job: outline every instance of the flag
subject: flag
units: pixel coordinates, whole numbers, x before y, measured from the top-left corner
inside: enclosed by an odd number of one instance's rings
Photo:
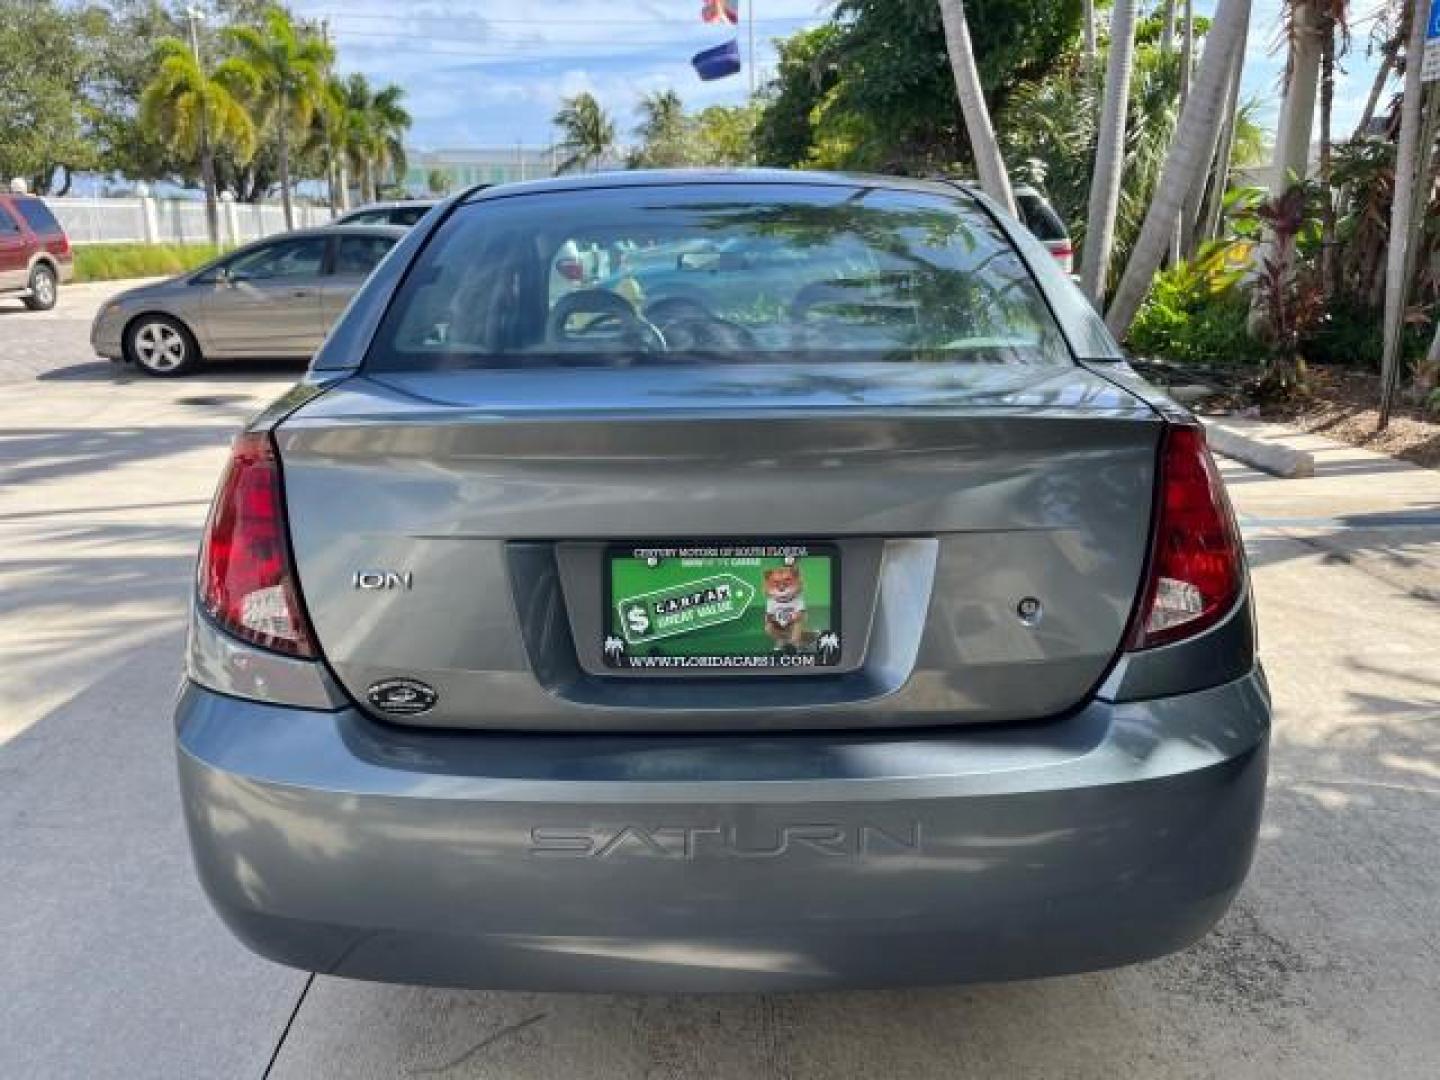
[[[726,23],[730,25],[738,25],[739,17],[739,0],[703,0],[701,11],[702,18],[705,23]]]
[[[693,56],[691,62],[701,81],[712,81],[739,73],[741,66],[740,53],[737,41],[733,39],[721,45],[701,51]]]

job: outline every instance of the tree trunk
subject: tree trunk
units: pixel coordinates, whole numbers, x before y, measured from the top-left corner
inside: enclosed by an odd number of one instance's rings
[[[1193,0],[1184,0],[1179,77],[1179,107],[1182,114],[1189,95],[1192,76],[1194,33]],[[1198,196],[1187,197],[1184,209],[1177,223],[1170,254],[1170,264],[1176,264],[1186,254],[1193,220],[1193,208],[1198,202]],[[1198,179],[1202,185],[1209,158]],[[1213,158],[1214,149],[1212,145],[1210,157]]]
[[[1162,53],[1168,53],[1173,51],[1177,25],[1177,5],[1176,0],[1164,0],[1162,19],[1162,29],[1160,46]]]
[[[1381,94],[1393,71],[1398,41],[1390,41],[1385,47],[1382,58],[1360,119],[1356,127],[1353,137],[1360,138],[1364,136],[1375,114]]]
[[[1221,121],[1231,62],[1243,42],[1250,15],[1251,0],[1219,0],[1192,92],[1180,120],[1138,238],[1105,319],[1115,337],[1124,338],[1160,264],[1193,176],[1204,167],[1204,159]]]
[[[1336,249],[1337,214],[1335,193],[1332,189],[1332,125],[1337,21],[1326,11],[1321,18],[1321,55],[1318,177],[1322,195],[1321,218],[1321,287],[1325,303],[1330,304],[1338,292],[1338,253]]]
[[[957,88],[957,94],[982,189],[1012,215],[1016,213],[1016,206],[1008,177],[994,132],[978,74],[962,0],[939,0],[947,50]]]
[[[350,210],[349,189],[349,179],[348,168],[345,154],[342,152],[338,157],[337,168],[339,183],[339,208],[343,212]]]
[[[1107,289],[1119,198],[1126,132],[1127,109],[1133,68],[1134,34],[1137,0],[1116,0],[1112,13],[1109,54],[1095,160],[1089,195],[1086,233],[1082,258],[1082,288],[1099,310],[1102,306]]]
[[[1228,190],[1231,160],[1233,152],[1239,105],[1239,89],[1248,37],[1247,30],[1232,61],[1229,87],[1221,133],[1217,145],[1210,185],[1197,230],[1199,242],[1218,238],[1225,195]]]
[[[1098,53],[1094,0],[1083,0],[1083,51],[1082,56],[1086,73],[1093,72]]]
[[[372,157],[367,154],[364,159],[363,188],[362,197],[365,203],[372,203],[377,201],[377,197],[374,162]]]
[[[279,143],[278,148],[278,165],[282,202],[287,231],[294,230],[294,219],[292,202],[289,154],[289,117],[287,96],[282,93],[280,99],[280,106],[277,116]]]
[[[1413,5],[1413,15],[1405,51],[1406,73],[1401,111],[1401,126],[1398,141],[1386,270],[1381,391],[1377,429],[1384,430],[1388,425],[1395,386],[1398,382],[1405,299],[1405,270],[1408,249],[1412,243],[1412,206],[1416,182],[1415,169],[1421,121],[1421,101],[1424,85],[1421,80],[1422,58],[1428,21],[1428,6],[1417,1]]]
[[[1292,0],[1294,35],[1291,43],[1288,77],[1276,135],[1270,189],[1271,197],[1281,195],[1291,186],[1292,178],[1306,177],[1318,86],[1321,38],[1316,0]]]

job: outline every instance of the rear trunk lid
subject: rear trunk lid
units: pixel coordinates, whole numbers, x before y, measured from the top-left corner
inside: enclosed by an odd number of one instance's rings
[[[376,710],[376,687],[421,684],[418,711],[389,718],[433,726],[543,730],[714,730],[916,726],[1044,718],[1086,700],[1117,653],[1139,588],[1148,540],[1159,418],[1134,396],[1084,369],[978,365],[941,368],[841,365],[825,370],[775,365],[449,373],[353,377],[303,407],[277,430],[299,583],[321,648],[340,681],[362,706]],[[784,678],[762,673],[616,674],[600,662],[605,552],[611,543],[707,543],[739,540],[823,542],[840,552],[845,654],[833,671]]]

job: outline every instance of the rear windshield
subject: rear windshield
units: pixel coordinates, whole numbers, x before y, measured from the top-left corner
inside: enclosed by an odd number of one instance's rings
[[[1067,365],[1070,354],[1033,279],[1008,239],[970,198],[863,186],[691,184],[525,194],[458,207],[423,250],[380,328],[366,366],[388,371],[684,363],[889,361]]]
[[[13,201],[16,208],[28,224],[32,231],[40,235],[58,234],[62,232],[61,227],[47,206],[37,198],[18,198]]]

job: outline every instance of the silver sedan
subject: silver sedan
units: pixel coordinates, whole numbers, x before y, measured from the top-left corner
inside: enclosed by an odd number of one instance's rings
[[[310,357],[372,270],[406,232],[393,226],[329,226],[284,234],[258,241],[186,274],[119,294],[100,309],[92,326],[91,343],[98,355],[127,360],[151,375],[173,376],[192,371],[202,360],[250,357]]]

